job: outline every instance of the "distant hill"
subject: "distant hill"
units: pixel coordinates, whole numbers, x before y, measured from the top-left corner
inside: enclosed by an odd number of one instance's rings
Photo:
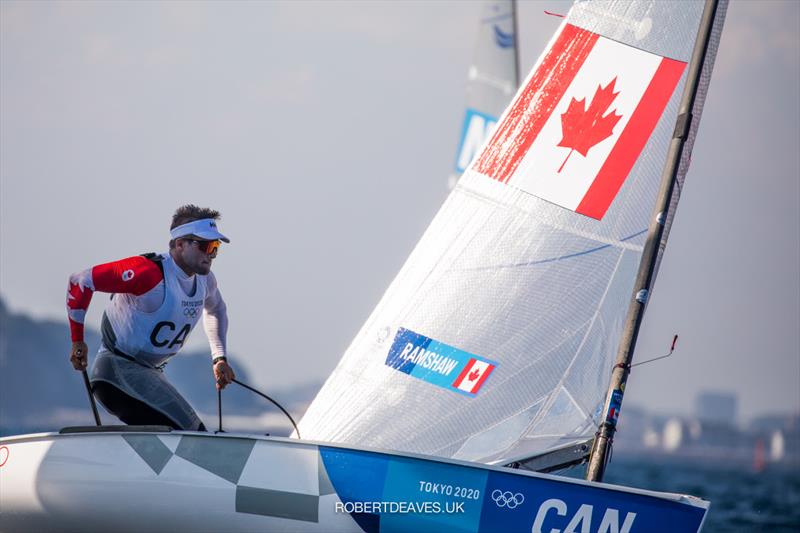
[[[12,314],[0,297],[0,435],[6,435],[57,430],[67,425],[94,425],[86,391],[81,374],[73,370],[69,362],[70,338],[67,321],[35,320],[23,314]],[[215,391],[208,352],[189,352],[180,354],[172,359],[165,370],[170,380],[199,413],[209,428],[217,428],[217,395]],[[287,434],[288,423],[277,410],[265,400],[233,384],[223,392],[223,414],[233,420],[235,413],[237,422],[233,428],[223,420],[223,428],[269,430],[274,434]],[[283,391],[261,391],[280,402],[298,421],[321,384],[308,384]],[[92,354],[96,353],[100,343],[99,332],[86,328],[86,341]],[[240,365],[236,365],[237,379],[245,383],[251,384],[247,369]],[[119,424],[118,420],[98,406],[104,424]]]

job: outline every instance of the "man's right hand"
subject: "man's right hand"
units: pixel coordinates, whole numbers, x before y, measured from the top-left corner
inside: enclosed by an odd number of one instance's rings
[[[88,347],[86,343],[81,341],[72,343],[72,348],[70,358],[71,362],[75,370],[82,371],[88,367]]]

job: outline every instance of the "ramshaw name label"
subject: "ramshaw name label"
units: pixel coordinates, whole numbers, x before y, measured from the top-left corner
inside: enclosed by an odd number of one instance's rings
[[[462,350],[430,338],[405,328],[399,328],[387,355],[385,364],[394,369],[426,382],[472,397],[478,394],[486,381],[498,366],[497,362],[485,358]]]

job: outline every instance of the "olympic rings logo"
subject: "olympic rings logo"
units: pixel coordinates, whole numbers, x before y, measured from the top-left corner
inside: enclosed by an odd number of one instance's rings
[[[196,308],[184,308],[183,311],[184,316],[192,319],[196,317],[198,313],[198,309]]]
[[[494,490],[491,496],[494,502],[500,507],[506,507],[509,509],[513,509],[524,503],[524,496],[520,493],[513,493],[509,491]]]

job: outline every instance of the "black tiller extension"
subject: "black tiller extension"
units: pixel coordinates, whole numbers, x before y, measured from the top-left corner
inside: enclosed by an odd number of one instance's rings
[[[90,381],[88,375],[87,371],[85,369],[81,371],[83,376],[85,386],[88,394],[91,407],[94,417],[97,426],[102,426],[99,414],[97,408]]]

